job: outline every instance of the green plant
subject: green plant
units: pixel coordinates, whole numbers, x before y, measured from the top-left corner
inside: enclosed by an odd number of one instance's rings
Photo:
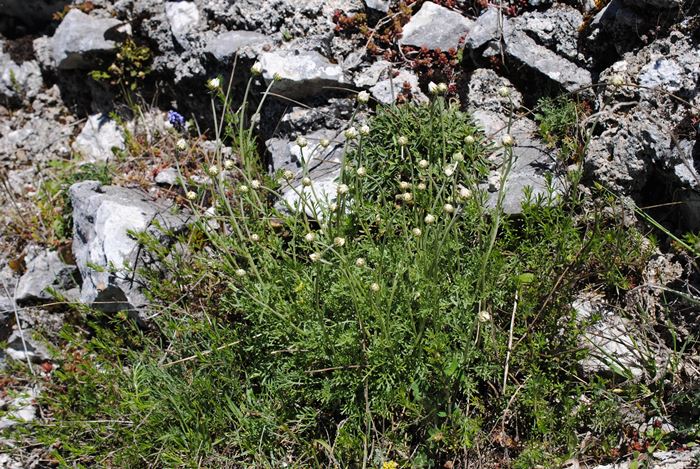
[[[96,81],[102,81],[106,82],[110,85],[119,88],[127,101],[131,104],[131,94],[136,91],[150,72],[149,63],[152,55],[151,51],[147,46],[139,45],[131,38],[127,38],[119,47],[114,60],[106,69],[100,69],[94,70],[89,73],[90,77]]]
[[[563,162],[580,162],[587,143],[587,137],[582,129],[581,122],[587,113],[585,106],[566,96],[555,98],[546,97],[539,100],[534,116],[539,126],[539,132],[542,139],[550,146],[559,148],[560,152],[559,157]]]

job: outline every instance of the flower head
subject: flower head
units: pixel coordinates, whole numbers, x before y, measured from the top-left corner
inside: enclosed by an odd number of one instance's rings
[[[425,190],[426,188],[426,184],[422,182],[421,182],[416,186],[418,190]]]
[[[168,121],[175,129],[180,130],[184,130],[186,122],[184,117],[176,111],[170,110],[167,115]]]
[[[366,124],[365,124],[361,126],[359,131],[360,135],[364,136],[368,136],[370,132],[370,127]]]
[[[454,213],[455,209],[456,208],[452,205],[448,203],[447,203],[443,206],[443,210],[447,213],[451,214]]]
[[[422,231],[418,227],[412,229],[412,234],[416,237],[420,237],[422,235]]]
[[[464,139],[466,144],[470,145],[475,143],[475,138],[471,135],[469,135]]]
[[[195,200],[197,197],[197,193],[193,191],[188,191],[186,194],[186,198],[191,201]]]
[[[301,136],[297,137],[295,142],[298,147],[303,148],[307,146],[308,145],[308,141],[305,137]]]
[[[610,81],[613,86],[619,87],[623,85],[624,84],[624,80],[623,76],[619,74],[616,74],[612,76],[611,81]]]
[[[498,93],[501,97],[505,98],[510,96],[511,92],[509,88],[505,86],[503,86],[498,89]]]
[[[411,202],[413,199],[412,193],[410,192],[406,192],[402,194],[401,198],[406,202]]]
[[[455,167],[452,165],[448,165],[443,169],[445,176],[450,177],[454,175]]]
[[[219,89],[220,85],[220,78],[216,77],[211,79],[207,82],[207,87],[211,90],[215,90]]]
[[[230,170],[234,167],[234,163],[232,160],[228,159],[225,159],[223,165],[224,163],[224,167],[226,170]]]
[[[308,187],[312,185],[312,181],[309,177],[306,177],[302,178],[301,182],[304,187]]]
[[[258,234],[254,233],[250,235],[250,240],[254,242],[258,242],[260,240],[260,236]]]
[[[344,131],[344,133],[345,137],[349,140],[353,140],[358,137],[358,132],[356,128],[355,127],[351,127]]]
[[[460,152],[456,152],[452,157],[455,162],[463,162],[465,158],[464,159],[464,155]]]
[[[294,178],[294,173],[290,170],[285,170],[283,173],[283,178],[286,180],[290,180]]]
[[[259,180],[255,179],[251,181],[251,187],[256,190],[260,188],[261,187],[261,183]]]
[[[316,237],[315,233],[311,232],[309,232],[304,236],[304,240],[310,243],[315,241]]]
[[[501,139],[501,142],[503,146],[509,147],[514,145],[515,141],[513,137],[509,134],[505,134]]]
[[[330,144],[330,140],[325,138],[323,138],[319,141],[319,145],[324,148],[327,148]]]
[[[380,285],[376,282],[375,282],[370,285],[370,290],[375,293],[380,291]]]
[[[408,138],[404,136],[399,136],[397,140],[398,144],[403,147],[407,145],[408,145]]]
[[[426,169],[429,167],[429,163],[427,160],[423,159],[422,159],[418,162],[418,166],[422,169]]]
[[[447,92],[448,90],[448,86],[446,83],[442,82],[437,85],[437,91],[441,94],[443,94]]]
[[[410,183],[406,181],[400,181],[399,184],[400,189],[405,190],[410,188]]]
[[[216,176],[219,172],[219,168],[215,165],[211,165],[208,169],[208,171],[209,175],[214,176]]]
[[[342,247],[344,246],[346,241],[345,238],[341,237],[335,237],[333,241],[333,244],[337,247]]]
[[[247,273],[245,269],[240,268],[235,271],[235,272],[238,277],[244,277],[246,274]]]
[[[282,76],[278,73],[275,73],[273,76],[273,80],[276,82],[278,82],[282,80]]]
[[[438,92],[438,85],[435,83],[431,81],[428,85],[428,89],[429,93],[433,94],[437,94]]]
[[[429,225],[434,223],[436,220],[436,218],[431,214],[427,214],[424,219],[425,223]]]
[[[483,310],[478,313],[478,317],[479,321],[483,323],[487,322],[491,320],[491,316],[489,312],[485,310]]]
[[[316,262],[320,261],[322,256],[321,255],[319,252],[315,252],[311,254],[310,253],[309,257],[312,262]]]
[[[464,199],[468,199],[471,198],[472,195],[472,191],[469,189],[465,187],[461,187],[459,190],[458,194],[460,198]]]
[[[366,266],[366,261],[365,259],[360,257],[361,258],[357,258],[354,265],[360,268]]]
[[[250,70],[253,75],[261,75],[263,71],[263,68],[261,63],[259,62],[255,62],[251,67],[251,69]]]
[[[345,184],[339,184],[337,188],[337,193],[341,195],[347,194],[349,191],[349,187]]]
[[[176,143],[175,146],[178,151],[185,151],[187,148],[187,142],[184,138],[180,138]]]
[[[246,185],[241,185],[240,187],[239,185],[238,191],[241,193],[247,193],[249,191],[249,187]]]
[[[357,94],[357,99],[358,103],[363,104],[369,103],[368,102],[370,98],[370,94],[366,91],[362,91]]]
[[[362,166],[360,166],[357,170],[356,172],[359,177],[363,177],[366,176],[367,172],[366,168]]]

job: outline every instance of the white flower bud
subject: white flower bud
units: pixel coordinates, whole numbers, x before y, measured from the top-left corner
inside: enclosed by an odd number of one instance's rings
[[[255,190],[259,189],[261,187],[261,183],[259,180],[255,179],[251,181],[251,187]]]
[[[438,85],[431,81],[428,85],[428,90],[430,94],[437,94],[438,92]]]
[[[263,68],[261,63],[259,62],[255,62],[251,67],[251,69],[250,70],[253,75],[261,75],[263,71]]]
[[[300,148],[303,148],[307,146],[308,145],[308,141],[305,137],[301,136],[298,136],[295,142]]]
[[[429,167],[429,163],[427,160],[423,159],[422,159],[418,162],[418,166],[422,169],[426,169]]]
[[[448,85],[446,83],[442,82],[437,85],[437,89],[438,93],[442,94],[446,93],[448,89]]]
[[[425,190],[426,188],[426,184],[422,182],[418,184],[417,187],[418,190]]]
[[[475,139],[473,136],[469,135],[470,136],[465,137],[465,143],[469,145],[470,145],[475,143]]]
[[[344,246],[346,241],[345,238],[341,237],[335,237],[333,241],[333,244],[337,247],[342,247]]]
[[[485,310],[483,310],[478,313],[478,317],[479,321],[483,323],[487,322],[491,320],[491,316],[489,312]]]
[[[227,170],[231,170],[234,166],[234,162],[231,160],[228,159],[224,161],[224,168]]]
[[[364,267],[366,264],[366,262],[364,258],[357,258],[354,265],[360,268]]]
[[[368,136],[370,132],[370,128],[367,124],[361,126],[359,131],[362,136]]]
[[[239,185],[238,191],[241,193],[247,193],[249,191],[249,187],[246,185],[241,185],[240,187]]]
[[[455,209],[456,208],[452,205],[448,203],[446,204],[445,204],[443,208],[445,212],[450,214],[454,213]]]
[[[330,144],[330,140],[326,139],[327,138],[322,138],[319,142],[320,146],[324,148],[327,148]]]
[[[220,86],[220,79],[217,77],[210,79],[207,83],[207,85],[210,90],[215,90],[219,88]]]
[[[347,194],[349,191],[349,187],[345,184],[340,184],[337,188],[337,193],[341,195]]]
[[[465,199],[467,199],[471,198],[472,195],[472,191],[469,189],[465,187],[461,187],[458,194],[460,198]]]
[[[209,167],[208,170],[209,175],[214,176],[215,176],[219,173],[219,169],[217,166],[213,165]]]
[[[180,138],[176,143],[175,145],[177,150],[180,151],[185,151],[187,148],[187,142],[184,138]]]
[[[424,219],[425,223],[429,225],[434,223],[436,221],[435,217],[431,214],[427,214]]]
[[[399,184],[400,189],[405,190],[410,188],[410,183],[406,181],[400,181]]]
[[[505,86],[503,86],[498,89],[498,93],[501,97],[505,98],[510,96],[511,92],[509,88]]]
[[[309,257],[312,262],[317,262],[321,260],[321,254],[317,252],[315,252],[311,254],[310,253]]]
[[[509,134],[504,134],[501,140],[502,145],[508,147],[513,146],[515,143],[514,138]]]
[[[258,234],[254,233],[250,235],[250,240],[254,242],[258,242],[260,240],[260,236]]]
[[[621,86],[624,84],[624,80],[623,76],[619,74],[616,74],[611,77],[611,84],[617,87]]]
[[[454,173],[455,169],[454,166],[450,165],[449,165],[444,168],[444,174],[448,177],[452,177]]]
[[[294,178],[294,173],[290,170],[285,170],[283,173],[283,178],[288,181]]]
[[[197,196],[196,192],[192,191],[188,191],[186,194],[186,198],[191,201],[195,200],[197,197]]]
[[[370,290],[375,293],[380,291],[380,285],[377,283],[375,282],[370,285]]]
[[[422,231],[418,227],[412,229],[412,234],[416,237],[420,237],[422,235]]]
[[[302,178],[301,182],[304,187],[308,187],[312,185],[312,181],[309,177],[306,177]]]
[[[363,104],[369,103],[368,102],[370,98],[370,94],[366,91],[362,91],[357,94],[357,99],[358,103]]]
[[[353,140],[358,137],[358,132],[356,128],[355,127],[351,127],[344,131],[344,133],[345,137],[349,140]]]
[[[358,168],[356,172],[359,177],[363,177],[366,176],[367,172],[366,168],[362,166]]]
[[[461,152],[457,152],[452,157],[455,162],[463,162],[464,160],[464,156]]]
[[[235,272],[238,277],[243,277],[245,276],[247,272],[244,269],[240,268],[235,271]]]
[[[404,136],[399,136],[397,140],[398,144],[403,147],[404,146],[408,145],[408,138]]]
[[[304,240],[310,243],[315,241],[316,237],[315,233],[311,232],[309,232],[304,236]]]
[[[402,194],[402,199],[406,202],[411,202],[413,199],[412,193],[408,192]]]

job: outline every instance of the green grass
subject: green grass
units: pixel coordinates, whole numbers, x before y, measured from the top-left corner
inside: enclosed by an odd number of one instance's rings
[[[43,397],[48,419],[26,431],[55,448],[54,455],[65,466],[168,467],[329,467],[377,467],[395,461],[402,467],[462,467],[466,461],[499,461],[509,468],[553,467],[579,452],[579,435],[590,432],[595,442],[579,456],[603,459],[613,456],[624,430],[618,410],[625,399],[646,405],[632,384],[582,375],[577,362],[587,354],[580,344],[583,328],[570,304],[583,289],[598,288],[613,297],[636,283],[651,251],[638,232],[605,215],[605,204],[590,204],[574,189],[526,204],[522,216],[507,219],[497,209],[487,209],[477,184],[487,172],[485,155],[494,149],[467,115],[437,96],[430,104],[380,108],[368,124],[371,130],[348,144],[337,205],[320,204],[301,196],[314,218],[275,210],[274,203],[283,183],[263,176],[256,168],[252,132],[229,128],[246,166],[233,177],[217,177],[213,185],[199,188],[191,207],[199,216],[182,241],[190,250],[173,252],[143,237],[144,244],[161,262],[161,271],[149,272],[151,296],[165,307],[147,332],[136,329],[124,314],[111,319],[87,314],[88,323],[66,330],[59,356],[63,361]],[[226,121],[243,123],[244,107]],[[215,214],[204,215],[203,200],[210,200]],[[506,162],[513,160],[510,148],[503,148]],[[316,151],[312,143],[303,152]]]

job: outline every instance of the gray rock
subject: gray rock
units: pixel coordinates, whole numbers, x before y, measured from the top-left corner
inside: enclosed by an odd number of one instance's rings
[[[574,7],[564,4],[555,4],[554,6],[542,12],[537,11],[527,12],[522,15],[509,20],[512,28],[520,30],[532,37],[541,45],[546,47],[572,62],[579,62],[578,43],[578,31],[583,22],[583,15]]]
[[[505,52],[509,59],[515,62],[515,66],[527,68],[533,74],[553,83],[570,92],[574,91],[592,84],[592,79],[589,71],[580,67],[545,47],[540,45],[533,39],[523,32],[513,29],[505,38]]]
[[[122,22],[115,19],[99,19],[88,15],[77,9],[71,9],[58,27],[51,41],[53,60],[59,69],[74,69],[89,68],[94,66],[93,56],[114,52],[117,46],[117,42],[124,38],[126,31]]]
[[[76,278],[77,274],[77,268],[64,262],[56,251],[43,250],[27,262],[26,271],[19,280],[15,293],[17,304],[23,304],[50,301],[54,299],[50,289],[71,299],[76,297],[74,290],[77,286]]]
[[[400,45],[423,47],[430,49],[437,49],[448,50],[452,48],[458,48],[461,40],[465,37],[473,25],[473,21],[463,16],[459,13],[431,2],[425,2],[404,27],[402,36],[399,42]]]
[[[695,447],[687,450],[657,451],[652,453],[650,460],[644,462],[649,469],[688,469],[697,467],[697,462],[700,457],[700,448]],[[625,461],[618,463],[594,466],[592,469],[630,469],[634,467],[639,467],[639,460],[630,461]]]
[[[391,0],[365,0],[366,8],[370,9],[385,13],[389,11]]]
[[[222,33],[211,38],[208,42],[205,51],[211,55],[220,62],[228,62],[242,49],[271,43],[270,38],[266,35],[254,32],[244,31],[230,31]]]
[[[124,310],[140,310],[148,304],[141,290],[141,281],[134,269],[143,266],[139,245],[130,232],[146,232],[161,237],[164,243],[167,239],[157,230],[155,225],[176,231],[183,229],[186,223],[185,216],[172,214],[172,208],[153,201],[140,191],[112,186],[103,186],[92,180],[71,185],[70,195],[73,208],[74,230],[73,253],[82,278],[81,301],[99,309],[109,312]]]
[[[636,10],[624,4],[622,0],[612,0],[595,15],[588,28],[588,32],[582,38],[587,48],[594,59],[606,58],[611,55],[611,48],[618,54],[623,54],[638,47],[640,43],[640,32],[649,30],[650,22]],[[596,55],[604,55],[604,57],[596,57]]]
[[[30,328],[24,328],[20,331],[15,323],[14,329],[7,340],[8,345],[4,353],[13,360],[21,362],[41,363],[51,359],[51,355],[48,349],[44,343],[35,338],[34,329]]]
[[[623,0],[628,4],[632,6],[643,10],[652,7],[663,9],[675,9],[680,8],[683,4],[683,0]]]
[[[495,7],[489,8],[478,17],[472,26],[465,40],[465,47],[469,50],[475,51],[489,43],[500,40],[501,32],[509,31],[510,25],[507,20],[500,15],[499,9]]]
[[[167,18],[173,35],[179,44],[186,48],[189,41],[188,36],[196,30],[200,20],[200,15],[196,3],[187,1],[169,1],[165,3],[165,13]]]
[[[345,80],[342,68],[338,65],[332,63],[318,52],[312,51],[275,51],[261,54],[260,61],[263,68],[263,76],[267,83],[273,82],[275,75],[280,78],[273,86],[272,91],[289,97],[298,98],[310,95],[317,95],[323,92],[323,86],[340,86],[344,84]]]
[[[383,79],[373,86],[369,90],[373,98],[378,102],[386,105],[393,104],[396,100],[398,96],[402,91],[405,83],[409,83],[411,92],[417,102],[422,102],[427,101],[427,97],[420,90],[418,77],[412,72],[404,70],[400,70],[396,76],[390,76],[394,73],[386,73],[387,77]]]
[[[122,150],[126,149],[124,137],[117,123],[108,116],[104,114],[96,114],[88,117],[88,119],[80,133],[72,145],[72,149],[83,156],[84,160],[88,162],[104,162],[110,160],[114,155],[114,150]]]
[[[36,400],[39,396],[39,390],[36,386],[14,396],[8,395],[0,400],[0,408],[7,409],[3,416],[0,419],[0,431],[21,424],[33,421],[36,417],[37,406],[36,405]]]
[[[179,176],[177,169],[172,167],[170,167],[162,170],[155,176],[154,180],[157,184],[165,186],[173,186],[178,184]]]
[[[471,73],[468,83],[467,104],[469,109],[473,111],[481,110],[494,112],[500,114],[505,119],[511,112],[511,106],[516,110],[520,108],[523,104],[523,96],[512,84],[509,80],[500,76],[490,69],[478,69]],[[499,91],[502,87],[509,91],[510,95],[506,97],[500,96]]]
[[[8,54],[3,53],[1,49],[3,43],[0,43],[0,98],[10,102],[27,102],[35,97],[40,91],[43,85],[43,81],[39,65],[35,60],[28,61],[18,64],[13,61]]]

